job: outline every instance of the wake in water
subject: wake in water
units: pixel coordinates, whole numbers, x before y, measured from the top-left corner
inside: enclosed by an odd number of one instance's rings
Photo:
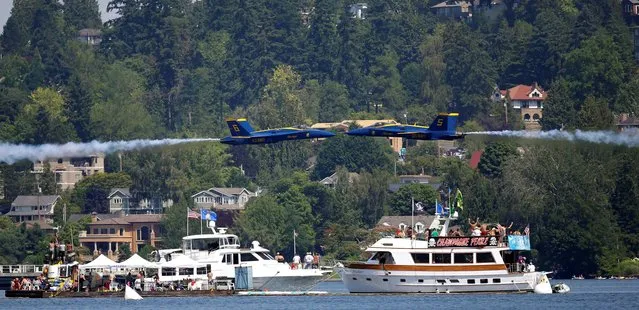
[[[466,132],[467,135],[485,135],[523,138],[549,140],[580,141],[602,144],[622,145],[629,147],[639,147],[639,132],[635,131],[625,132],[601,131],[584,131],[578,130],[574,131],[562,131],[558,130],[542,131],[512,131],[506,130],[504,131],[493,131],[471,132]]]
[[[0,143],[0,161],[8,164],[12,164],[18,161],[27,159],[31,161],[42,160],[53,158],[78,157],[83,157],[98,153],[102,153],[106,154],[115,152],[139,150],[147,148],[197,142],[203,142],[220,141],[216,138],[203,138],[199,139],[170,139],[152,140],[142,139],[127,141],[102,142],[96,141],[81,143],[70,142],[65,144],[48,144],[38,145],[18,144]]]

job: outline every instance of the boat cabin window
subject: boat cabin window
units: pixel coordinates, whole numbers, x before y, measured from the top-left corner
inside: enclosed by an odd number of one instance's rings
[[[395,264],[394,259],[391,253],[389,252],[378,252],[374,254],[369,260],[375,260],[379,262],[379,264]]]
[[[494,263],[495,261],[492,252],[483,252],[481,253],[476,253],[476,262],[479,263]]]
[[[421,264],[430,264],[430,254],[428,253],[411,253],[414,263]]]
[[[257,252],[256,254],[264,260],[274,260],[274,259],[270,254],[262,252]]]
[[[451,254],[447,253],[432,253],[432,263],[435,264],[450,264],[451,262]]]
[[[257,261],[260,260],[251,253],[241,253],[240,256],[241,262]]]
[[[171,267],[166,268],[162,267],[164,268],[161,268],[161,272],[162,276],[175,276],[176,274],[176,269],[174,268],[169,268]]]
[[[183,245],[185,250],[206,251],[212,252],[220,248],[219,239],[195,239],[191,240],[184,240]]]
[[[198,267],[196,271],[197,273],[197,275],[206,275],[207,273],[207,267]]]
[[[239,257],[238,253],[235,253],[231,254],[226,254],[223,256],[222,263],[231,264],[239,264]]]
[[[179,275],[193,275],[194,273],[193,274],[194,269],[192,268],[179,268]]]
[[[457,264],[472,264],[473,262],[473,253],[454,253],[454,262]]]

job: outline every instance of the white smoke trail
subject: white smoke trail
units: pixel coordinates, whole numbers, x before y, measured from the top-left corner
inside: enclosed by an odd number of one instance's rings
[[[85,143],[79,143],[71,142],[64,144],[50,144],[36,145],[20,144],[0,143],[0,162],[12,164],[18,161],[27,159],[31,161],[70,157],[83,157],[98,153],[102,153],[106,154],[121,151],[130,151],[148,148],[196,142],[219,141],[217,138],[202,138],[198,139],[170,139],[152,140],[142,139],[127,141],[119,141],[105,142],[93,141]]]
[[[548,131],[507,131],[493,131],[471,132],[464,133],[470,135],[485,135],[534,139],[552,140],[577,141],[581,141],[602,144],[622,145],[629,147],[639,147],[639,132],[635,131],[614,132],[612,131],[585,131],[577,130],[573,132],[569,131],[552,130]]]

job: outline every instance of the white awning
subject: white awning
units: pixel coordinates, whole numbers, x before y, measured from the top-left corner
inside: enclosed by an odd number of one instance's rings
[[[117,265],[117,263],[102,254],[99,256],[94,260],[89,263],[80,266],[81,269],[94,268],[109,268],[115,265]]]

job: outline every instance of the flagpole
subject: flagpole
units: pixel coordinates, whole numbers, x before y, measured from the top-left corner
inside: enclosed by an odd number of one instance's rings
[[[411,230],[413,229],[414,225],[414,210],[415,208],[414,199],[415,198],[411,197],[412,210],[411,215]]]
[[[186,228],[186,234],[188,237],[189,233],[189,213],[190,209],[187,205],[186,220],[187,223]]]
[[[294,243],[294,256],[297,255],[296,252],[296,233],[294,228],[293,234],[294,240],[293,239]]]
[[[200,234],[203,234],[203,226],[202,228],[203,223],[202,225],[203,220],[200,215]],[[200,214],[202,214],[202,209],[200,209]]]

